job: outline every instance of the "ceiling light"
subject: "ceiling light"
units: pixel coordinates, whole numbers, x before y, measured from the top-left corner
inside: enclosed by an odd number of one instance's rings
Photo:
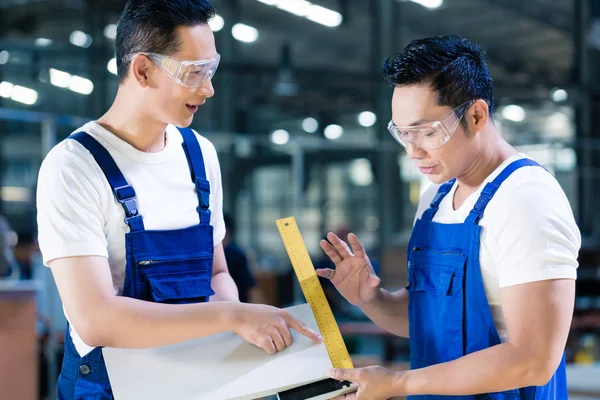
[[[319,125],[317,120],[315,118],[310,117],[306,118],[302,121],[302,127],[306,132],[311,133],[315,133],[317,130]]]
[[[6,64],[8,62],[10,55],[10,54],[8,51],[4,50],[2,51],[0,51],[0,65]]]
[[[117,30],[117,25],[115,24],[108,24],[104,29],[104,35],[106,38],[114,40],[116,38]]]
[[[342,15],[337,12],[319,5],[313,4],[309,1],[305,0],[257,0],[260,2],[271,6],[275,6],[280,9],[300,17],[304,17],[312,21],[328,27],[337,27],[342,23],[343,19]],[[428,0],[432,2],[436,0]]]
[[[14,86],[15,85],[9,82],[4,81],[0,83],[0,97],[6,98],[10,98],[11,97]]]
[[[236,23],[232,28],[232,34],[235,39],[242,42],[246,43],[250,43],[255,42],[258,38],[259,34],[257,29],[251,26],[240,23]]]
[[[283,1],[279,1],[275,6],[280,9],[301,17],[306,16],[308,12],[312,5],[311,3],[305,0],[287,0]]]
[[[34,42],[35,46],[40,47],[45,47],[49,46],[54,42],[50,39],[46,38],[37,38]]]
[[[93,91],[94,87],[93,82],[90,80],[76,75],[72,75],[66,72],[58,70],[51,68],[49,71],[51,85],[52,84],[55,86],[63,88],[67,88],[71,91],[86,95],[89,95]]]
[[[117,75],[117,67],[116,58],[111,58],[107,64],[107,70],[111,73],[115,75]]]
[[[38,94],[35,90],[21,86],[15,85],[12,89],[11,97],[10,98],[15,101],[23,103],[23,104],[32,105],[36,103],[38,98]]]
[[[70,38],[70,43],[76,46],[86,48],[90,47],[92,43],[92,37],[89,35],[81,31],[77,30],[71,33]]]
[[[521,106],[515,105],[506,105],[502,110],[502,116],[506,119],[516,122],[520,122],[524,120],[526,115],[525,111]]]
[[[73,75],[70,80],[68,88],[72,91],[82,94],[87,95],[91,94],[93,90],[94,86],[91,80],[74,75]]]
[[[224,25],[224,20],[221,16],[217,14],[211,19],[208,23],[210,27],[213,32],[217,32],[223,29]]]
[[[327,139],[334,140],[340,138],[343,134],[343,129],[341,126],[334,124],[327,126],[324,131],[324,134]]]
[[[439,7],[443,4],[443,0],[410,0],[412,1],[423,6],[423,7],[431,9],[435,9]]]
[[[312,21],[328,27],[335,27],[339,26],[343,22],[343,18],[341,14],[337,12],[318,5],[312,5],[307,13],[306,18]]]
[[[280,130],[275,130],[271,135],[271,141],[276,144],[281,145],[288,143],[289,139],[289,133],[282,129],[278,129]]]
[[[554,102],[559,102],[566,101],[568,98],[568,94],[566,90],[558,88],[553,89],[553,90],[551,95]]]
[[[51,84],[58,87],[64,88],[68,88],[71,77],[69,73],[51,68],[49,71],[50,79]]]
[[[370,127],[374,125],[376,123],[377,119],[376,115],[372,112],[368,111],[364,111],[359,114],[358,119],[359,124],[364,127]]]

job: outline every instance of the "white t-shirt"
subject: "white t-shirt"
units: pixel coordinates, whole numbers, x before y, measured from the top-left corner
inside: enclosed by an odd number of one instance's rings
[[[39,171],[37,197],[39,244],[45,265],[55,259],[76,256],[100,256],[108,258],[115,294],[120,295],[123,289],[126,261],[125,234],[130,228],[124,221],[125,215],[122,205],[117,202],[104,174],[91,154],[78,141],[67,139],[58,144],[48,153]],[[135,189],[140,213],[146,230],[169,230],[185,228],[199,223],[198,198],[182,146],[183,138],[175,126],[167,126],[165,149],[156,153],[146,153],[136,149],[93,121],[76,131],[84,131],[91,135],[107,149],[128,182]],[[196,133],[203,155],[207,179],[210,183],[210,198],[211,224],[214,228],[214,245],[221,243],[225,234],[222,207],[222,188],[220,166],[215,148],[208,140]],[[84,344],[71,325],[71,336],[80,355],[86,355],[92,348]]]
[[[515,171],[502,184],[488,204],[483,216],[479,221],[482,231],[480,242],[480,260],[483,283],[497,329],[502,339],[506,340],[506,329],[500,294],[500,288],[537,281],[563,278],[576,280],[578,263],[577,258],[581,243],[581,237],[566,195],[552,174],[539,167],[526,166]],[[460,223],[464,222],[478,198],[486,183],[492,181],[506,167],[512,162],[526,156],[519,154],[504,161],[485,181],[476,192],[472,193],[456,211],[453,207],[453,199],[457,186],[457,182],[441,202],[433,221],[441,223]],[[418,219],[430,204],[441,185],[431,185],[420,198],[417,214]]]

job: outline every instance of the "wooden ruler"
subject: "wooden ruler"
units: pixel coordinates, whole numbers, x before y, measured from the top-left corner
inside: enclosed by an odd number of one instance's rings
[[[332,312],[321,285],[294,217],[276,220],[276,223],[304,295],[311,307],[331,361],[334,368],[353,368],[352,362]]]

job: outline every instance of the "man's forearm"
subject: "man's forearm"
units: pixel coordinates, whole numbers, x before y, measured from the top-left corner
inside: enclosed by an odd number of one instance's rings
[[[93,343],[86,343],[91,346],[103,346],[119,348],[145,348],[156,347],[180,342],[221,332],[234,330],[236,317],[241,305],[236,302],[221,302],[178,305],[172,305],[155,303],[119,296],[115,296],[98,305],[94,311],[94,317],[86,321],[93,326],[81,327],[83,332],[79,332],[80,327],[75,326],[85,343],[86,339]]]
[[[395,292],[389,292],[385,289],[381,289],[379,295],[376,300],[369,304],[361,307],[361,309],[376,325],[398,336],[407,338],[409,337],[408,310],[408,293],[404,288]]]
[[[398,394],[419,395],[425,394],[436,395],[466,395],[495,392],[524,387],[545,385],[554,372],[551,367],[546,364],[547,360],[537,358],[522,349],[517,349],[512,343],[504,343],[481,351],[470,354],[459,359],[425,368],[412,370],[405,374],[400,373]]]
[[[210,299],[210,301],[239,301],[239,293],[236,285],[230,274],[225,272],[221,272],[212,276],[211,284],[212,288],[215,293]]]

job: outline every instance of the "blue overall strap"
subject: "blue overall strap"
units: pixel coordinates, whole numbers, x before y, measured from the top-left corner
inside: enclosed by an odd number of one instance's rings
[[[421,218],[424,221],[431,221],[437,212],[440,204],[444,197],[449,193],[453,185],[457,179],[453,179],[441,185],[437,193],[431,203],[429,209],[425,210]]]
[[[126,216],[125,221],[130,227],[131,231],[144,231],[143,218],[139,213],[135,192],[132,186],[130,186],[109,153],[102,145],[86,132],[81,131],[71,135],[70,138],[75,140],[85,147],[92,155],[104,173],[117,201],[123,206]]]
[[[515,161],[508,165],[493,181],[486,184],[481,193],[475,205],[464,222],[467,223],[478,224],[489,202],[504,181],[515,171],[522,167],[529,166],[538,166],[543,168],[540,164],[530,159],[524,158]]]
[[[178,128],[183,138],[182,146],[186,155],[190,170],[192,180],[195,184],[196,189],[199,201],[199,205],[197,209],[200,216],[200,224],[210,224],[210,212],[209,208],[210,190],[210,184],[206,177],[206,172],[202,152],[199,143],[193,130],[189,128]]]

